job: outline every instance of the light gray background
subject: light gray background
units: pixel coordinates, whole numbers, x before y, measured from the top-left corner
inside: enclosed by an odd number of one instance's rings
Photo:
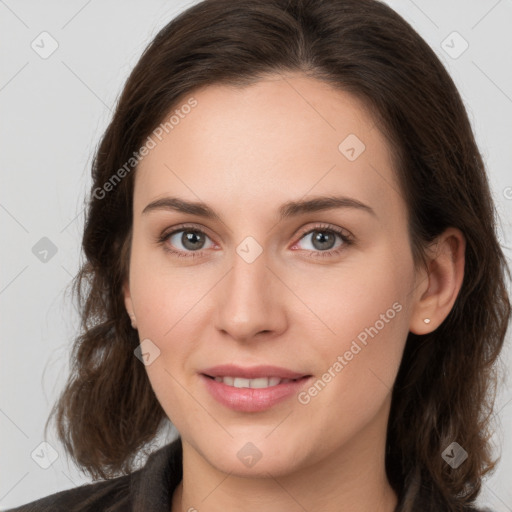
[[[83,200],[90,183],[89,172],[93,151],[111,116],[111,110],[127,76],[147,44],[163,25],[193,2],[153,0],[142,2],[121,0],[32,1],[0,0],[0,54],[2,63],[0,79],[1,141],[0,223],[2,228],[0,290],[1,325],[0,450],[0,511],[90,481],[75,469],[52,433],[48,439],[59,457],[48,469],[42,469],[30,456],[43,440],[43,425],[68,373],[68,353],[78,325],[77,316],[66,289],[79,264]],[[449,70],[463,96],[486,164],[502,227],[500,237],[510,260],[512,233],[512,143],[512,0],[389,0],[389,4],[405,17],[435,50]],[[503,457],[494,476],[486,481],[480,502],[499,512],[512,511],[512,392],[509,378],[499,389],[496,410],[502,426],[493,439]],[[45,30],[59,43],[56,51],[45,60],[31,48],[32,40],[42,46],[40,35]],[[42,237],[50,238],[58,252],[43,263],[31,250]],[[446,43],[456,52],[462,48],[460,39],[447,38],[455,30],[470,44],[467,50],[455,59],[444,50]],[[510,331],[501,364],[512,366]],[[163,437],[157,441],[162,444],[170,438]],[[51,46],[46,38],[45,50]]]

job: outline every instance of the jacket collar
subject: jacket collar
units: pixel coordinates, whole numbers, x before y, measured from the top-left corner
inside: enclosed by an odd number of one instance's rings
[[[174,491],[182,479],[182,446],[181,439],[179,436],[177,439],[154,452],[149,456],[144,467],[132,474],[132,478],[130,482],[130,492],[132,504],[132,512],[170,512],[172,503],[172,498]]]

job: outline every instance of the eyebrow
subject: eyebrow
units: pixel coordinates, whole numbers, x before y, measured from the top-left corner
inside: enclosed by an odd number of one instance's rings
[[[349,208],[364,211],[376,217],[375,211],[369,206],[353,198],[341,196],[322,196],[305,200],[289,201],[280,206],[278,211],[281,220],[303,214],[341,208]],[[142,214],[146,214],[152,211],[159,210],[166,210],[180,212],[202,217],[209,219],[221,221],[220,216],[210,207],[206,204],[201,202],[193,202],[175,197],[166,197],[154,201],[148,204],[144,209]]]

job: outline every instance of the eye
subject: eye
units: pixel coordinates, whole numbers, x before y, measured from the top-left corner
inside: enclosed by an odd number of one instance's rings
[[[211,241],[207,234],[200,229],[190,226],[180,226],[181,229],[175,229],[169,233],[165,233],[157,240],[164,245],[165,250],[179,257],[194,257],[201,256],[203,251],[211,247],[205,246],[205,243],[207,239]]]
[[[310,240],[310,248],[306,247],[306,251],[312,251],[311,257],[328,257],[337,255],[354,243],[352,237],[345,233],[339,228],[329,225],[317,225],[302,235],[300,240]],[[342,241],[335,247],[334,245],[336,242],[336,237]]]

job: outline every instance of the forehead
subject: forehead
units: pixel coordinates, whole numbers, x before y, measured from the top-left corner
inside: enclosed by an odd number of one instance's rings
[[[183,96],[173,109],[175,123],[163,130],[154,147],[139,163],[136,175],[135,207],[141,211],[147,202],[166,195],[178,195],[190,200],[202,200],[221,210],[240,201],[247,207],[261,208],[305,196],[337,192],[358,197],[362,201],[375,204],[375,209],[388,198],[397,203],[398,190],[389,145],[362,101],[321,81],[301,75],[272,75],[244,88],[219,84],[206,86]],[[182,108],[191,97],[195,100],[194,108]]]

